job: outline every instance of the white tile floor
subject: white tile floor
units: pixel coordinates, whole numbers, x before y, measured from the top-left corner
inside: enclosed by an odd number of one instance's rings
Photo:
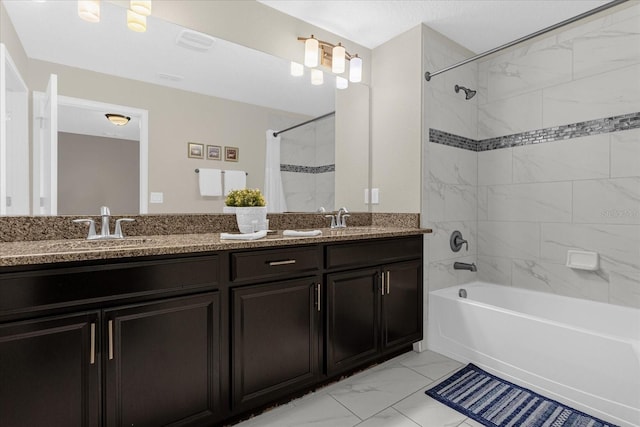
[[[424,392],[443,377],[460,368],[462,364],[436,353],[427,351],[422,353],[410,352],[341,381],[236,425],[238,427],[350,427],[354,426],[367,427],[482,427],[478,423],[427,396]]]

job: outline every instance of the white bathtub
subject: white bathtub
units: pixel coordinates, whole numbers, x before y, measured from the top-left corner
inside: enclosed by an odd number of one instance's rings
[[[427,348],[464,363],[471,362],[516,383],[604,420],[624,426],[640,426],[640,310],[510,287],[477,282],[470,284],[429,292]],[[458,293],[461,288],[467,290],[467,298],[459,298]]]

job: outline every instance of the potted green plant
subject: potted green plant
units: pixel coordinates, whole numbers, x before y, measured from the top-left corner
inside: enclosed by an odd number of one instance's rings
[[[266,217],[267,213],[266,202],[259,189],[243,189],[239,190],[233,190],[226,195],[225,206],[235,208],[236,219],[240,233],[249,233],[266,229]]]

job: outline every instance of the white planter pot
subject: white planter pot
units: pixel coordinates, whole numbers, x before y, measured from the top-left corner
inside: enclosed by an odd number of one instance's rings
[[[239,229],[241,233],[250,233],[266,229],[267,208],[265,207],[236,207],[236,218]]]

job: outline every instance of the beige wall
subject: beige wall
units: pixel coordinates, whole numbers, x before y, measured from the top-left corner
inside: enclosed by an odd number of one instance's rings
[[[24,79],[27,73],[28,58],[11,22],[2,2],[0,0],[0,42],[6,46],[15,64],[23,78]]]
[[[149,192],[164,192],[164,204],[149,204],[149,213],[201,213],[222,212],[223,198],[203,198],[199,195],[196,168],[211,168],[244,170],[249,173],[247,186],[251,188],[264,188],[265,131],[270,127],[270,118],[277,116],[303,117],[275,110],[209,96],[192,93],[41,61],[30,60],[28,84],[32,90],[44,91],[50,73],[58,74],[58,94],[66,96],[80,98],[149,110]],[[240,162],[232,162],[192,159],[187,157],[187,145],[188,141],[211,145],[240,147]]]
[[[364,189],[369,187],[370,146],[369,131],[369,105],[370,99],[368,86],[363,85],[351,85],[347,91],[336,91],[335,147],[335,162],[336,166],[335,179],[336,184],[335,193],[335,208],[344,206],[353,211],[369,211],[369,206],[364,201]]]
[[[374,212],[420,212],[421,113],[422,109],[421,100],[422,81],[421,26],[417,27],[385,43],[374,50],[372,65],[372,187],[380,190],[380,204],[371,206]]]
[[[121,215],[136,214],[139,208],[139,142],[135,141],[59,132],[58,137],[58,214],[97,215],[100,206],[108,206],[113,214]]]

